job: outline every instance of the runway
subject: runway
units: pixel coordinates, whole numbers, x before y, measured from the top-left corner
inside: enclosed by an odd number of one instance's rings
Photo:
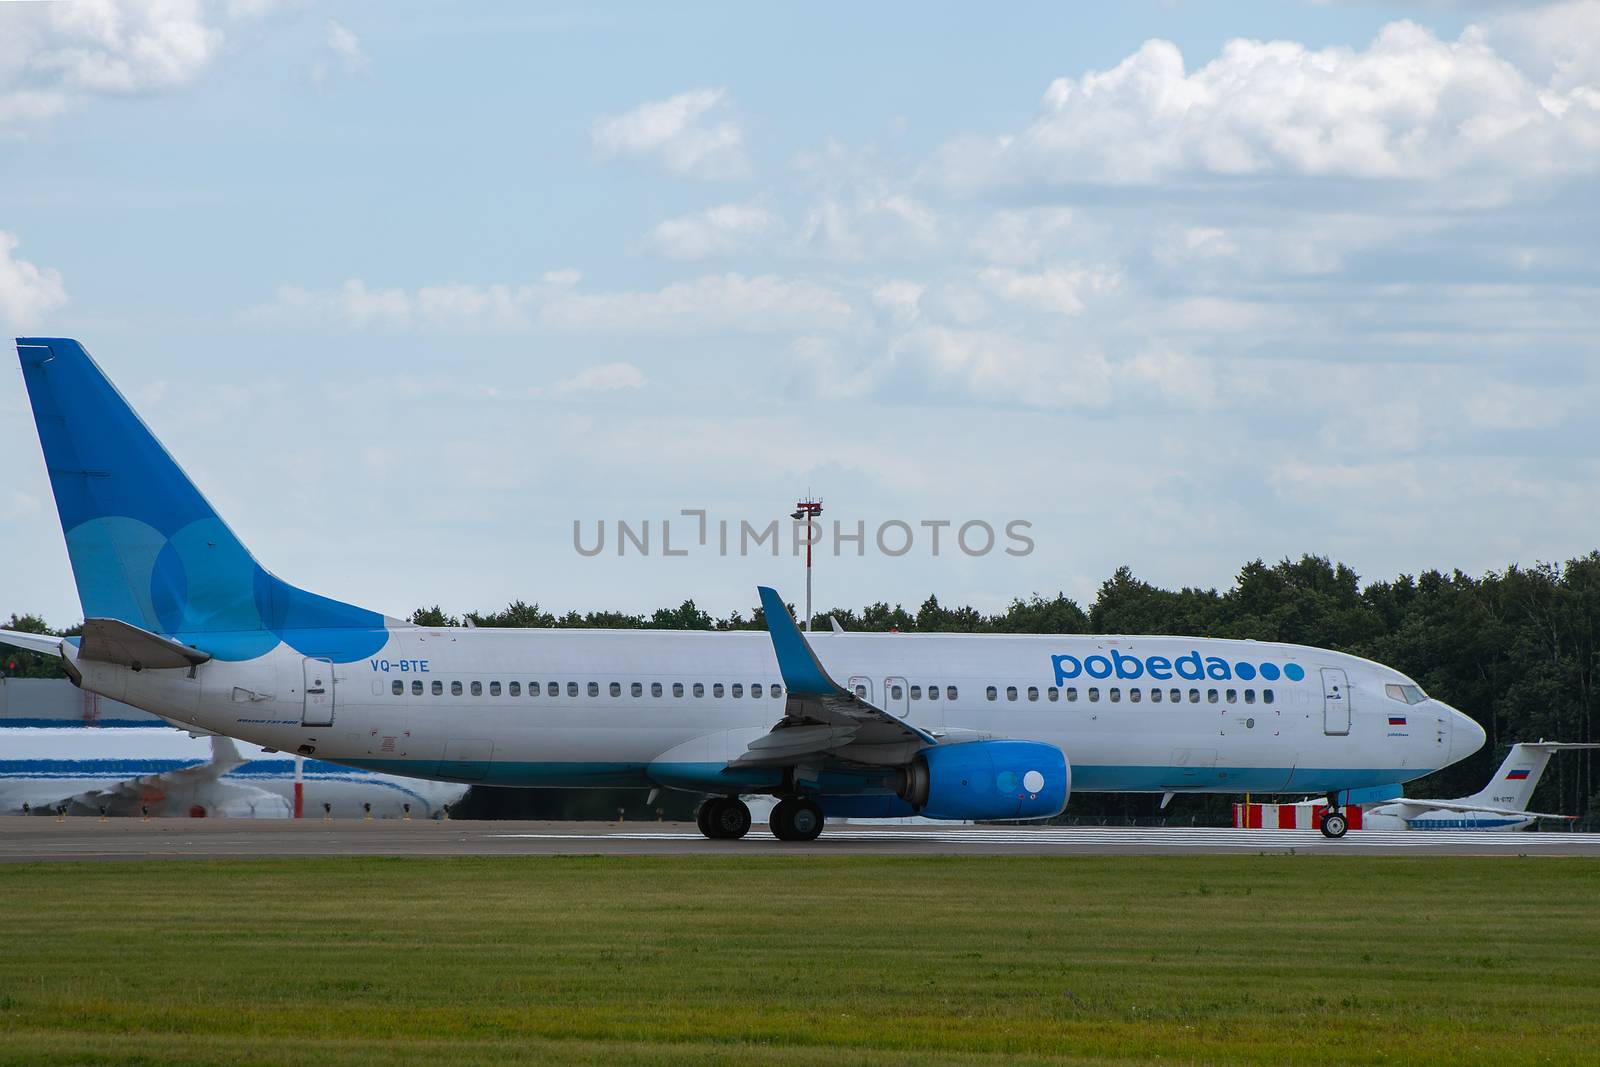
[[[1096,827],[868,825],[832,825],[820,840],[809,844],[780,844],[759,824],[740,842],[714,842],[703,839],[692,825],[676,823],[616,823],[213,820],[100,820],[92,818],[0,817],[0,862],[87,860],[373,856],[749,855],[856,856],[996,855],[1369,855],[1600,856],[1600,834],[1352,831],[1345,839],[1330,842],[1315,831],[1211,829],[1133,829]]]

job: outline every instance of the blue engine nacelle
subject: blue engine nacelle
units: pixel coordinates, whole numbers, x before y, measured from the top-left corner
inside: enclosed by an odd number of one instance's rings
[[[953,820],[1002,820],[1048,818],[1061,813],[1070,795],[1070,769],[1064,753],[1055,746],[1039,742],[1015,740],[984,740],[932,746],[919,752],[907,770],[901,796],[923,817]]]

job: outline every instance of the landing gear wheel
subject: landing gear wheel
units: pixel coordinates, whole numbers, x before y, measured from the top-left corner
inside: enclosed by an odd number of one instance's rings
[[[708,800],[701,808],[696,820],[705,836],[713,840],[735,840],[744,837],[751,825],[751,817],[748,807],[736,797],[720,797]]]
[[[1348,830],[1348,822],[1346,816],[1339,812],[1327,812],[1321,817],[1320,827],[1321,833],[1326,837],[1332,839],[1342,838]]]
[[[808,842],[816,840],[822,831],[825,822],[823,813],[819,806],[807,799],[788,798],[779,802],[774,808],[769,820],[770,829],[777,840],[789,842]]]
[[[696,813],[696,822],[698,830],[704,836],[709,838],[713,835],[708,822],[708,815],[713,805],[719,798],[712,797],[705,800],[698,807]]]

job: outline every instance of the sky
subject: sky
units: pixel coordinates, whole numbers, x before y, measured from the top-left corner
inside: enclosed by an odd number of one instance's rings
[[[691,598],[715,613],[749,609],[762,582],[801,602],[805,579],[790,536],[740,549],[741,523],[759,531],[809,492],[825,503],[815,576],[818,605],[940,600],[998,610],[1015,597],[1063,592],[1084,602],[1118,565],[1160,585],[1228,586],[1244,561],[1327,554],[1372,580],[1438,567],[1476,572],[1585,554],[1600,544],[1600,207],[1600,0],[1567,4],[1153,3],[1117,4],[579,5],[100,1],[0,4],[0,326],[82,341],[260,561],[283,579],[400,617],[425,604],[490,611],[517,597],[554,609],[646,611]],[[19,370],[0,372],[0,611],[38,612],[60,627],[80,614]],[[651,526],[648,555],[616,534]]]

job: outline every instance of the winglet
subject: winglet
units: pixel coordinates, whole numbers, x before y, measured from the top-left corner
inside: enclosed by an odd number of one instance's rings
[[[830,696],[843,691],[826,673],[782,600],[773,588],[761,586],[758,591],[766,621],[784,682],[790,693],[796,696]]]

